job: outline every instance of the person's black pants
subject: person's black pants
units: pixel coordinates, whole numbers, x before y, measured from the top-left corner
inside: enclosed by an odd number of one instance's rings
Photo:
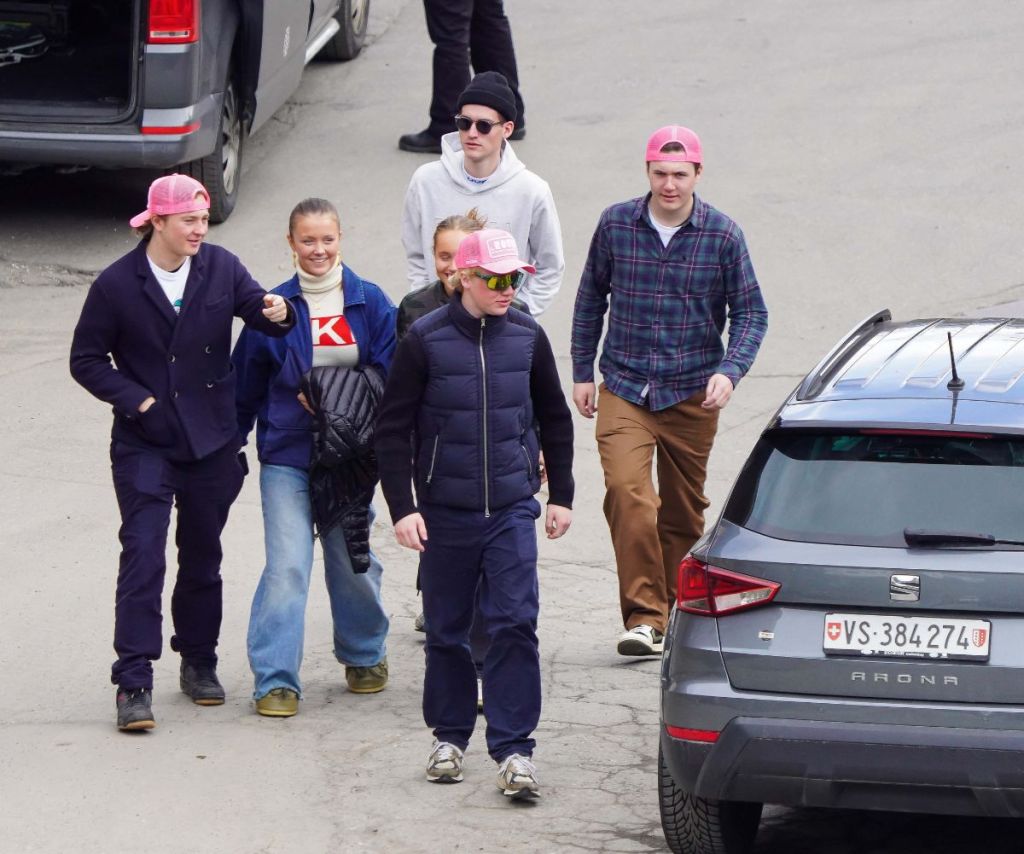
[[[453,119],[458,98],[470,81],[470,65],[476,74],[486,71],[497,71],[505,76],[514,94],[518,116],[515,121],[517,127],[524,126],[524,108],[519,89],[518,75],[510,25],[501,0],[424,0],[428,33],[435,47],[433,58],[433,85],[428,132],[437,137],[455,130]]]
[[[170,647],[189,660],[210,665],[217,663],[216,649],[222,617],[221,534],[231,506],[241,489],[243,477],[235,442],[199,461],[172,462],[153,452],[114,441],[111,446],[112,475],[122,522],[119,533],[122,548],[116,587],[114,645],[117,656],[110,681],[124,689],[153,688],[152,661],[159,658],[162,650],[161,603],[165,569],[165,553],[172,501],[177,507],[176,543],[178,551],[178,571],[171,602],[174,631]]]

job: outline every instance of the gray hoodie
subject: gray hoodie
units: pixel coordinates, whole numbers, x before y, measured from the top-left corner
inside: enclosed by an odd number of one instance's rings
[[[465,213],[475,207],[490,227],[506,230],[515,238],[521,258],[536,266],[537,272],[516,295],[528,306],[532,316],[538,316],[546,309],[560,288],[564,267],[560,225],[550,189],[546,182],[526,168],[506,141],[497,170],[482,185],[469,181],[463,167],[463,155],[458,132],[452,132],[442,138],[441,159],[419,167],[413,175],[406,193],[402,221],[402,240],[407,256],[410,289],[421,288],[437,279],[433,257],[433,237],[437,224],[448,216]]]

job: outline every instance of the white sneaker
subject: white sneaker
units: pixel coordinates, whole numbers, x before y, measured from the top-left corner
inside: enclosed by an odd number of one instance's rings
[[[539,798],[539,785],[536,775],[536,769],[530,758],[519,754],[513,754],[505,758],[499,766],[497,781],[498,788],[502,790],[503,794],[514,799]]]
[[[620,655],[633,656],[646,656],[657,655],[663,653],[664,639],[663,633],[647,625],[638,625],[624,632],[618,642],[617,650]]]
[[[462,750],[450,743],[435,740],[433,748],[428,759],[426,770],[426,779],[432,782],[445,783],[455,783],[463,780],[462,768],[464,755]]]

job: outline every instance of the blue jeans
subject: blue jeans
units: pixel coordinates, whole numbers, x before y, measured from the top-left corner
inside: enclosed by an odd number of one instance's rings
[[[266,564],[253,600],[248,635],[248,656],[255,678],[254,698],[261,698],[274,688],[284,687],[302,694],[299,674],[303,653],[305,613],[313,561],[313,525],[308,472],[294,467],[263,464],[259,473],[265,533]],[[385,656],[389,621],[380,598],[382,566],[372,550],[369,571],[361,574],[354,573],[342,530],[338,525],[321,538],[328,595],[332,612],[335,656],[341,664],[366,667],[379,663]]]

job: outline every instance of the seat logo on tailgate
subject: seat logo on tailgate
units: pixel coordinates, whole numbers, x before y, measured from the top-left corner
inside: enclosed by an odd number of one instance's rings
[[[890,578],[890,599],[896,601],[919,601],[920,597],[920,577],[916,575],[893,574]]]

